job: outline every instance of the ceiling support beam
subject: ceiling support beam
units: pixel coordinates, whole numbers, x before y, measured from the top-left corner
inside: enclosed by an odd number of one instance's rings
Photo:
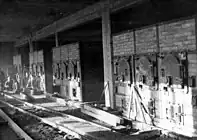
[[[49,25],[34,33],[33,34],[32,40],[39,40],[48,36],[55,34],[55,31],[60,32],[66,30],[67,30],[83,23],[96,19],[101,17],[101,14],[103,10],[104,5],[108,4],[107,3],[107,0],[105,1],[99,2],[93,5],[83,9],[67,17],[61,19]],[[135,4],[139,3],[146,0],[112,0],[110,4],[110,10],[112,13]],[[25,37],[19,41],[16,42],[15,46],[18,47],[29,42],[27,40],[28,37]]]
[[[76,42],[81,41],[84,42],[82,41],[87,42],[102,42],[102,38],[100,37],[95,36],[94,38],[94,36],[90,37],[79,37],[75,36],[73,37],[65,37],[58,40],[58,45],[61,45],[61,42],[69,41],[70,42]],[[37,41],[40,42],[54,42],[54,39],[42,39],[41,41]]]

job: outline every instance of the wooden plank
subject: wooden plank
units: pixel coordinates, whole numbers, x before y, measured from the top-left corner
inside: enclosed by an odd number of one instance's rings
[[[25,133],[15,122],[11,119],[0,109],[0,115],[3,119],[7,121],[9,125],[17,134],[18,135],[22,138],[24,138],[26,140],[33,140],[30,136]]]
[[[99,109],[92,107],[89,105],[82,105],[81,110],[83,113],[93,117],[104,122],[113,126],[117,126],[118,124],[122,124],[124,123],[124,119],[115,115]]]
[[[28,106],[36,108],[47,111],[57,113],[55,114],[60,114],[61,116],[68,117],[74,119],[78,121],[87,122],[87,121],[83,119],[70,115],[62,113],[59,112],[52,109],[49,108],[51,107],[44,107],[40,105],[36,105],[25,101],[21,101],[18,97],[15,97],[11,95],[8,95],[4,93],[1,94],[8,98],[15,99],[20,102],[22,102]],[[88,122],[88,123],[92,123],[90,124],[95,125],[99,127],[102,127],[108,130],[112,130],[108,128],[97,124],[92,122]],[[15,108],[17,107],[13,107],[15,106],[9,104],[5,102],[0,100],[1,103],[2,101],[2,103],[14,108]],[[21,110],[23,109],[17,108],[19,111],[23,111],[22,112],[30,114],[28,112]],[[35,117],[37,117],[36,115]]]
[[[116,12],[123,9],[127,8],[135,4],[138,4],[147,0],[111,0],[110,3],[111,1],[110,8],[112,13]]]
[[[63,126],[80,134],[84,137],[90,140],[111,140],[115,139],[120,140],[140,140],[136,134],[136,136],[126,135],[125,135],[107,130],[101,127],[94,126],[87,122],[86,123],[77,121],[69,118],[58,117],[55,117],[51,118],[46,118],[45,121],[48,122],[56,124],[56,126]]]
[[[29,37],[27,36],[22,37],[21,39],[17,40],[16,41],[14,45],[16,47],[21,47],[29,43],[28,41]]]

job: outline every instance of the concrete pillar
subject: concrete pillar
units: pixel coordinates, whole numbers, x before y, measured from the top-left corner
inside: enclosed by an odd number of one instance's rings
[[[58,37],[58,33],[56,31],[55,34],[55,43],[57,48],[59,45]]]
[[[30,36],[28,40],[29,46],[29,51],[32,52],[33,52],[33,44],[31,36]]]
[[[34,48],[32,38],[31,34],[29,38],[28,37],[29,49],[29,53],[33,53]],[[32,68],[33,69],[31,64],[29,62],[29,71],[32,72]],[[29,54],[28,55],[30,58]]]
[[[20,54],[19,54],[21,57],[21,66],[26,66],[24,67],[29,68],[29,49],[31,49],[27,46],[23,46],[25,47],[21,47],[20,50]],[[20,70],[21,70],[21,69],[20,68]]]
[[[55,37],[55,47],[58,47],[59,45],[58,35],[57,28],[57,22],[55,22],[56,26]]]
[[[111,29],[110,16],[110,12],[109,3],[105,5],[104,6],[102,13],[102,31],[103,45],[103,49],[104,67],[104,87],[106,87],[105,90],[105,103],[106,107],[109,107],[114,108],[114,99],[113,82],[113,57],[112,59],[113,53],[112,55],[113,49],[111,43]],[[108,85],[107,87],[105,86]]]

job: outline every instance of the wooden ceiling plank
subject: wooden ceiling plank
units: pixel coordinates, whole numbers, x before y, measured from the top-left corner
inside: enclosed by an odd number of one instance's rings
[[[33,40],[38,40],[42,38],[44,38],[55,33],[56,31],[58,32],[69,29],[78,25],[94,19],[99,18],[101,17],[102,7],[107,4],[107,0],[106,1],[102,1],[97,3],[93,5],[83,9],[67,17],[61,19],[45,27],[33,34]],[[119,10],[140,2],[145,1],[143,0],[115,0],[117,1],[112,1],[110,6],[111,10],[111,12],[115,12]],[[26,39],[24,39],[28,37],[25,37],[21,40],[16,42],[15,45],[16,47],[21,45],[22,44],[27,43]],[[22,41],[23,40],[25,41]]]

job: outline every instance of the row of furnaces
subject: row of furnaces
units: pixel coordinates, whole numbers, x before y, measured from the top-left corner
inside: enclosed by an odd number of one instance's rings
[[[56,88],[58,93],[58,91],[59,91],[61,96],[67,98],[74,100],[78,100],[81,101],[80,88],[80,66],[79,61],[75,60],[71,60],[69,61],[65,61],[53,62],[53,84]],[[58,89],[59,87],[59,90]]]
[[[81,87],[80,89],[81,83],[81,79],[80,81],[81,74],[79,56],[79,50],[78,53],[77,51],[78,55],[76,58],[69,58],[68,60],[68,55],[69,54],[65,53],[65,49],[69,47],[69,44],[68,46],[64,46],[58,47],[53,48],[53,62],[52,66],[53,76],[53,86],[54,92],[59,92],[62,97],[74,100],[82,101],[81,92]],[[17,55],[13,57],[13,63],[15,68],[13,72],[18,73],[24,76],[26,72],[36,76],[45,74],[44,63],[44,57],[43,50],[39,50],[41,51],[37,51],[31,52],[29,54],[29,65],[27,66],[23,66],[22,64],[21,55]],[[75,45],[71,47],[79,47],[78,44],[74,44]],[[64,55],[59,55],[62,54]]]
[[[37,75],[38,73],[42,73],[43,75],[44,71],[44,66],[43,51],[39,51],[38,53],[37,51],[35,52],[29,53],[29,62],[28,62],[29,64],[28,65],[22,64],[22,62],[21,55],[17,55],[13,56],[13,64],[15,69],[15,73],[23,74],[21,73],[25,72],[29,72],[27,73],[31,72],[33,75]]]
[[[61,95],[60,96],[69,100],[71,100],[82,101],[81,88],[81,69],[80,64],[78,44],[74,44],[69,45],[66,45],[58,47],[53,48],[53,82],[54,92],[57,92]],[[77,56],[75,57],[70,57],[68,56],[72,54],[68,54],[71,53],[69,47],[73,47],[77,54]]]
[[[44,66],[44,59],[43,50],[41,50],[39,51],[30,52],[29,55],[29,72],[33,74],[34,75],[43,74],[45,73]]]
[[[190,107],[192,108],[190,98],[191,100],[191,94],[190,88],[196,87],[196,75],[191,75],[188,70],[189,64],[188,57],[194,54],[180,53],[165,53],[163,54],[157,54],[143,55],[133,56],[115,57],[114,64],[114,72],[116,104],[116,108],[123,110],[124,115],[130,118],[135,119],[139,119],[139,110],[136,109],[138,105],[137,105],[136,101],[132,95],[131,84],[135,83],[140,98],[144,108],[147,109],[147,113],[151,116],[152,119],[160,121],[164,121],[181,125],[184,125],[184,116],[186,115],[185,110]]]
[[[45,76],[44,73],[44,62],[43,51],[41,50],[42,51],[38,51],[30,52],[27,56],[28,60],[25,59],[21,57],[24,57],[25,54],[20,54],[13,56],[13,63],[14,69],[13,67],[11,71],[10,69],[12,75],[18,74],[21,80],[21,87],[27,86],[25,85],[28,83],[24,83],[24,81],[27,72],[28,76],[32,75],[33,77],[42,76],[42,77]],[[38,90],[41,84],[38,82],[36,82],[36,85]],[[44,90],[45,84],[44,82],[41,89]],[[35,82],[33,82],[34,84],[35,87]]]
[[[21,74],[22,72],[22,66],[21,55],[17,55],[13,56],[13,68],[14,66],[13,70],[14,68],[14,73],[18,73]]]

